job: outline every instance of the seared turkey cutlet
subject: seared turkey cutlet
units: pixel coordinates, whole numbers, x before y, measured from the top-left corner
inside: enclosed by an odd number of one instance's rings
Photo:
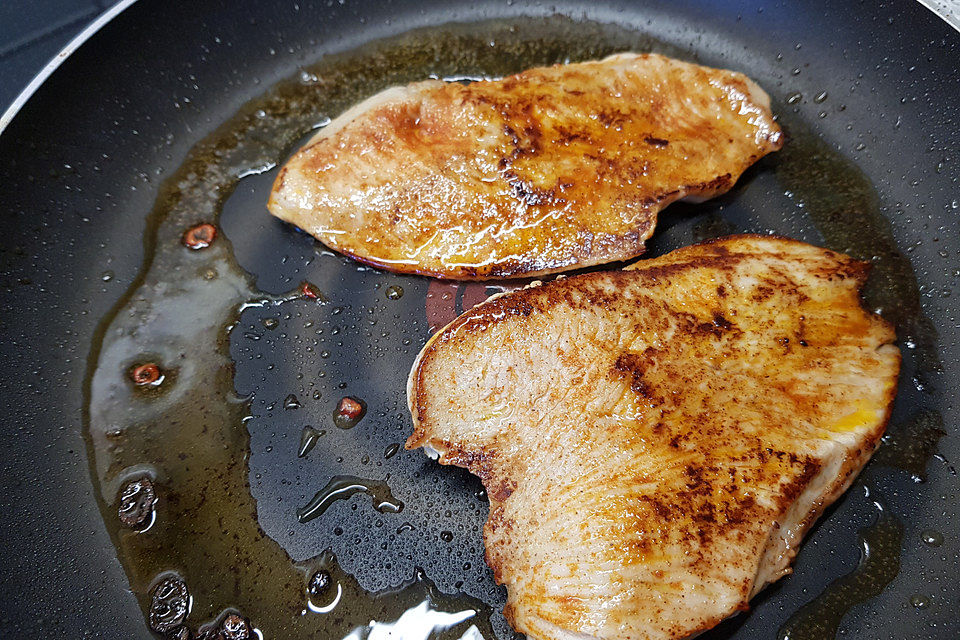
[[[487,562],[509,593],[505,614],[516,630],[535,640],[660,640],[689,638],[742,609],[766,585],[787,574],[802,537],[827,506],[846,490],[880,442],[895,394],[900,358],[889,323],[862,309],[859,294],[868,264],[797,241],[763,236],[736,236],[681,249],[622,271],[588,273],[494,297],[467,312],[431,338],[411,371],[407,393],[415,429],[406,446],[435,449],[441,463],[465,467],[482,479],[489,496],[489,518],[484,529]]]
[[[661,56],[624,53],[596,61],[534,69],[503,79],[464,84],[431,80],[388,89],[360,103],[330,123],[286,163],[276,179],[268,205],[272,214],[307,231],[331,248],[387,270],[459,279],[484,279],[547,274],[639,256],[662,208],[682,198],[705,199],[727,191],[753,162],[782,145],[781,131],[770,113],[768,96],[750,79],[739,73],[693,65]]]

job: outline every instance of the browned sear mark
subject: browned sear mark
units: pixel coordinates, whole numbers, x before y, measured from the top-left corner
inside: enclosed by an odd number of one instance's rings
[[[187,229],[182,236],[182,241],[185,246],[193,250],[203,249],[211,245],[214,241],[217,235],[217,231],[214,225],[207,223],[203,223]]]

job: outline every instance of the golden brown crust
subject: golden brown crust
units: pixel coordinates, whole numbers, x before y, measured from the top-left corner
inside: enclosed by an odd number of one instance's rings
[[[542,640],[588,637],[644,640],[685,638],[748,606],[751,595],[787,572],[801,538],[822,511],[846,489],[879,442],[890,413],[900,360],[890,325],[862,309],[858,295],[869,266],[844,255],[791,240],[761,236],[736,236],[682,249],[623,271],[585,274],[499,296],[472,309],[431,338],[410,374],[409,399],[415,427],[406,447],[430,446],[441,453],[440,463],[462,466],[481,477],[490,498],[490,516],[484,531],[488,563],[510,594],[505,614],[518,631]]]
[[[746,76],[651,55],[622,54],[600,61],[533,69],[501,80],[463,84],[429,81],[387,90],[350,110],[321,132],[286,164],[276,179],[268,207],[273,214],[308,231],[330,247],[369,264],[394,271],[461,279],[504,278],[552,273],[638,256],[654,228],[659,210],[683,197],[708,198],[728,190],[749,165],[782,145],[782,135],[770,112],[767,96]]]

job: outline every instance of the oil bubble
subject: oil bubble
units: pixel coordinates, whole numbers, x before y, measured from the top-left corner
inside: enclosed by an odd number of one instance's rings
[[[929,604],[929,598],[921,594],[913,594],[910,598],[910,602],[914,607],[918,609],[922,609],[926,608]]]
[[[399,299],[403,296],[404,292],[403,288],[398,285],[392,285],[386,289],[385,294],[387,298],[391,300],[395,300]]]
[[[938,531],[929,529],[921,532],[921,538],[924,543],[930,546],[937,547],[941,546],[944,541],[943,535]]]

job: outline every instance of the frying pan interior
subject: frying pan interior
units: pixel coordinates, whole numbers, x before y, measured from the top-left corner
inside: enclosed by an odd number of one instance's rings
[[[747,73],[769,92],[789,139],[786,148],[750,170],[731,193],[703,205],[674,205],[663,213],[648,256],[731,232],[775,232],[850,253],[874,263],[865,301],[895,323],[905,363],[887,440],[859,480],[811,532],[790,575],[755,599],[754,608],[706,634],[712,638],[952,638],[960,634],[957,603],[956,422],[950,400],[957,393],[957,169],[953,135],[958,115],[957,34],[919,4],[753,3],[464,3],[164,3],[141,0],[114,19],[64,63],[0,135],[0,351],[3,357],[4,444],[0,524],[8,548],[0,627],[10,637],[58,633],[73,637],[146,637],[150,590],[165,576],[180,575],[193,596],[192,627],[238,610],[268,637],[343,637],[372,620],[388,625],[424,600],[435,610],[465,616],[445,633],[458,638],[472,624],[483,636],[511,637],[501,613],[505,595],[484,564],[480,532],[488,507],[479,482],[464,471],[440,467],[417,452],[397,450],[410,428],[404,397],[405,374],[432,329],[496,289],[380,273],[331,253],[307,236],[267,216],[264,206],[278,164],[316,127],[380,88],[429,76],[466,80],[623,50],[653,51]],[[141,534],[117,521],[117,496],[127,480],[149,477],[157,493],[156,521]],[[217,240],[201,252],[182,247],[182,232],[203,221],[218,225]],[[331,412],[343,395],[364,400],[367,414],[354,426],[335,424]],[[158,388],[131,385],[131,369],[156,362],[165,376]],[[322,613],[332,592],[312,581],[323,572],[344,594],[331,615]],[[361,489],[346,500],[322,501],[345,486]]]

